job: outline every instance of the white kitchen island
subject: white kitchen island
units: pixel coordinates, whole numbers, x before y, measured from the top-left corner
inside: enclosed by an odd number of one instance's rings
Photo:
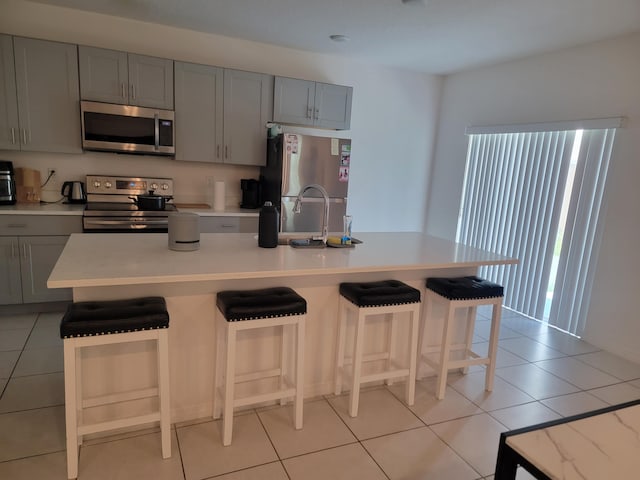
[[[332,393],[338,302],[338,283],[345,281],[403,280],[424,292],[424,280],[429,276],[457,276],[475,273],[480,265],[514,265],[518,260],[417,233],[368,233],[355,235],[364,242],[353,248],[297,249],[285,245],[270,249],[259,248],[254,234],[202,234],[200,250],[192,252],[169,251],[167,234],[72,234],[49,278],[48,288],[73,288],[74,301],[118,299],[157,295],[166,297],[170,318],[170,349],[172,422],[212,416],[215,293],[221,290],[291,286],[308,301],[305,360],[305,397]],[[129,388],[133,381],[154,385],[155,367],[152,343],[146,347],[131,345],[124,356],[109,358],[110,347],[102,347],[85,355],[83,373],[87,395],[98,395],[113,389]],[[254,336],[239,341],[238,369],[267,368],[279,358],[278,345],[256,348]],[[366,346],[372,350],[381,349],[383,322],[377,322]],[[438,323],[434,322],[427,330],[428,344],[439,343]],[[89,413],[98,420],[112,415],[108,408]],[[141,405],[128,406],[132,411],[145,407],[143,400]],[[125,373],[113,375],[117,369]]]

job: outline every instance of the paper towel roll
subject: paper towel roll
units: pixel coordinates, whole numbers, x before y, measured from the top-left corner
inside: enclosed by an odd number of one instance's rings
[[[225,211],[225,183],[222,181],[216,181],[214,185],[214,190],[213,207],[214,211]]]

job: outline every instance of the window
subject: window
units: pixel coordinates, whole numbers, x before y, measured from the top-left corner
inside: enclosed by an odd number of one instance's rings
[[[577,335],[582,333],[588,307],[594,268],[599,245],[603,196],[616,127],[620,127],[621,119],[605,119],[570,123],[499,127],[478,127],[468,129],[469,143],[463,193],[456,241],[517,258],[521,261],[517,267],[501,266],[483,267],[480,274],[505,286],[505,306]]]

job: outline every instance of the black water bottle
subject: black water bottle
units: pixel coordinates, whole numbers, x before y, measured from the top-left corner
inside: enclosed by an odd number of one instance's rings
[[[278,244],[278,237],[279,215],[278,211],[271,201],[266,201],[263,206],[259,214],[259,222],[258,243],[259,247],[268,248],[275,248]]]

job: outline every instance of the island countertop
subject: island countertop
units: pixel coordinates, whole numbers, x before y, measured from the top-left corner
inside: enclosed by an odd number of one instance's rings
[[[355,235],[364,242],[352,248],[297,249],[284,245],[271,249],[259,248],[255,234],[201,234],[200,250],[190,252],[169,251],[167,234],[72,234],[48,281],[48,288],[108,286],[249,279],[354,273],[442,269],[504,264],[515,264],[518,260],[442,239],[413,232],[397,233],[364,233]]]

